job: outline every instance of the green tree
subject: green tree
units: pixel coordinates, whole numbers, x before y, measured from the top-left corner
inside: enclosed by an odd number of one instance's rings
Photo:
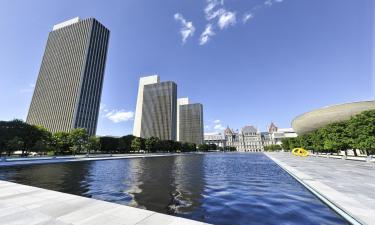
[[[24,145],[24,143],[22,139],[22,138],[16,136],[16,137],[13,138],[9,140],[8,141],[6,145],[7,149],[7,155],[10,156],[12,152],[22,149]]]
[[[44,142],[40,140],[38,140],[35,144],[32,149],[33,152],[41,153],[45,153],[48,152],[49,148],[49,146]]]
[[[121,137],[119,140],[118,148],[120,153],[129,153],[131,150],[131,144],[133,140],[136,137],[132,135],[128,135]]]
[[[366,111],[353,117],[348,121],[347,130],[349,138],[349,146],[354,149],[359,149],[365,151],[367,155],[375,153],[375,144],[374,140],[375,136],[375,110],[369,110],[371,111]]]
[[[323,133],[320,128],[319,130],[314,131],[310,134],[311,136],[312,145],[312,149],[315,151],[322,152],[324,149],[324,144]]]
[[[51,144],[54,150],[55,154],[62,155],[70,154],[71,152],[71,148],[72,144],[71,143],[70,134],[67,132],[57,132],[52,136],[52,140]]]
[[[100,150],[100,140],[99,138],[95,136],[92,136],[88,138],[87,148],[87,152],[89,155],[91,151],[92,151],[96,152]]]
[[[149,152],[156,152],[158,149],[160,145],[160,142],[159,138],[155,137],[151,137],[145,140],[145,150]]]
[[[100,144],[100,148],[102,152],[110,153],[117,152],[119,143],[119,139],[114,137],[106,136],[102,137],[100,137],[99,140]]]
[[[142,148],[144,145],[142,138],[138,137],[135,137],[132,141],[131,145],[131,149],[135,152],[138,152],[144,148]]]
[[[209,145],[207,144],[202,144],[198,145],[199,152],[200,151],[204,151],[205,152],[209,150],[210,150]]]
[[[84,128],[76,128],[78,129],[73,129],[69,134],[70,141],[72,145],[71,147],[73,154],[80,153],[84,150],[88,143],[89,136],[87,132]]]
[[[349,146],[348,138],[347,135],[346,122],[339,122],[337,123],[333,123],[326,126],[322,129],[323,133],[323,143],[324,149],[331,152],[335,151],[339,151],[344,150],[346,154]]]
[[[281,145],[284,150],[291,150],[290,145],[290,138],[283,138],[282,140],[281,138],[282,145]]]

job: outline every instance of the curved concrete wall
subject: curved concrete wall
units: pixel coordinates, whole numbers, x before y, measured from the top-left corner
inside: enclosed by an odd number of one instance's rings
[[[311,111],[303,114],[295,118],[292,122],[292,126],[296,133],[300,135],[313,131],[326,125],[334,122],[338,122],[350,119],[350,117],[360,113],[367,110],[375,110],[375,101],[363,101],[361,102],[356,102],[337,105],[330,106]]]

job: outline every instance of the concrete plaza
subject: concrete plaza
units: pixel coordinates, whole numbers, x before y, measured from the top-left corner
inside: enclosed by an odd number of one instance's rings
[[[317,157],[301,157],[295,156],[290,153],[264,153],[292,175],[321,195],[340,209],[348,214],[360,223],[365,224],[375,224],[375,164],[357,161]]]

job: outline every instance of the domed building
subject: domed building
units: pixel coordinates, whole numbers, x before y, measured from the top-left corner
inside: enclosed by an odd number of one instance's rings
[[[308,112],[305,113],[295,118],[292,122],[292,126],[295,132],[299,135],[308,133],[325,126],[331,123],[343,121],[350,119],[351,117],[361,113],[361,112],[369,110],[375,110],[375,101],[373,100],[371,101],[365,101],[348,103],[336,105],[325,107]]]

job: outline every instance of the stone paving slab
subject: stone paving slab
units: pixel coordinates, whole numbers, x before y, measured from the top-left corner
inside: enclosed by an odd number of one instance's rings
[[[93,199],[78,196],[24,185],[14,183],[5,181],[0,181],[0,224],[9,225],[137,225],[161,224],[170,225],[202,225],[206,223],[158,213],[151,211]]]
[[[283,168],[306,184],[335,205],[350,215],[362,224],[375,224],[375,164],[364,162],[317,157],[301,157],[295,156],[290,153],[264,153]]]

